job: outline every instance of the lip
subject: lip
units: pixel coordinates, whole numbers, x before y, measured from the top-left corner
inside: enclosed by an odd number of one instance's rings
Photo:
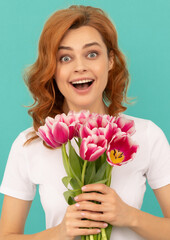
[[[89,77],[83,77],[79,78],[73,79],[70,81],[68,82],[71,83],[71,84],[77,81],[86,80],[93,80],[94,82],[94,79]]]
[[[78,78],[73,80],[69,82],[74,91],[79,94],[86,94],[90,91],[94,84],[95,80],[92,78],[91,78],[83,77],[85,78],[81,77],[83,78]],[[81,80],[93,80],[93,83],[86,89],[81,89],[83,90],[75,88],[72,84],[72,83],[76,81],[80,81]]]

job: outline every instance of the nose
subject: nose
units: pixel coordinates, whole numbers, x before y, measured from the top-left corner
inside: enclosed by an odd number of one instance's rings
[[[76,58],[74,71],[77,72],[81,73],[82,72],[86,72],[87,70],[87,65],[86,65],[84,60],[82,58],[78,58],[77,60]]]

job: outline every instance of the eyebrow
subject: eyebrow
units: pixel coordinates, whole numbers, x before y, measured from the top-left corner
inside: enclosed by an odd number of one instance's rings
[[[83,46],[83,49],[93,46],[97,46],[101,47],[101,45],[97,42],[90,42],[92,43],[88,43]],[[68,46],[59,46],[58,50],[64,49],[67,50],[71,50],[71,51],[74,49]]]

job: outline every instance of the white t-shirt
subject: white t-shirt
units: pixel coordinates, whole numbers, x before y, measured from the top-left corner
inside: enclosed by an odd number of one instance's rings
[[[35,195],[37,185],[39,185],[39,190],[41,202],[46,215],[46,227],[49,228],[58,225],[63,219],[67,206],[63,193],[66,189],[61,180],[66,174],[62,161],[61,149],[57,149],[53,150],[46,148],[40,138],[33,141],[28,146],[23,146],[23,145],[27,138],[27,133],[32,129],[27,129],[19,135],[12,145],[3,180],[0,189],[1,193],[17,198],[25,200],[33,200]],[[142,204],[144,195],[146,188],[146,178],[152,189],[157,189],[170,183],[170,151],[169,144],[162,130],[150,121],[132,117],[125,115],[127,117],[134,120],[135,122],[136,133],[132,137],[139,145],[138,151],[134,160],[122,166],[113,167],[111,186],[121,198],[125,202],[131,206],[140,209]],[[128,228],[114,227],[111,236],[111,240],[126,240],[128,239],[135,240],[143,239]]]

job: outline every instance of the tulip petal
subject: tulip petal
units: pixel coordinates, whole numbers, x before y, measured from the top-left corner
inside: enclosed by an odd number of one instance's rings
[[[55,148],[60,146],[62,145],[54,141],[51,137],[51,135],[49,138],[50,133],[49,135],[49,131],[47,127],[46,126],[42,126],[40,127],[39,127],[38,131],[38,135],[50,146],[53,148]]]
[[[55,141],[56,141],[62,144],[67,142],[68,140],[69,135],[69,131],[68,127],[65,123],[61,122],[58,122],[54,124],[53,127],[52,131]]]
[[[113,137],[108,146],[108,148],[106,152],[107,156],[107,160],[109,164],[114,165],[120,166],[120,165],[124,164],[133,159],[137,151],[138,147],[138,145],[131,139],[129,135],[121,133]]]
[[[131,135],[133,135],[135,133],[135,129],[134,122],[133,120],[127,119],[124,117],[119,117],[116,121],[116,123],[118,126],[122,131],[123,132],[125,132]]]
[[[89,156],[89,161],[95,161],[97,159],[105,152],[106,148],[104,148],[98,147],[93,154],[91,154],[90,158]]]
[[[107,145],[107,141],[103,136],[91,135],[93,136],[88,136],[88,137],[83,139],[81,144],[80,147],[80,155],[82,159],[90,161],[94,161],[105,152]]]

